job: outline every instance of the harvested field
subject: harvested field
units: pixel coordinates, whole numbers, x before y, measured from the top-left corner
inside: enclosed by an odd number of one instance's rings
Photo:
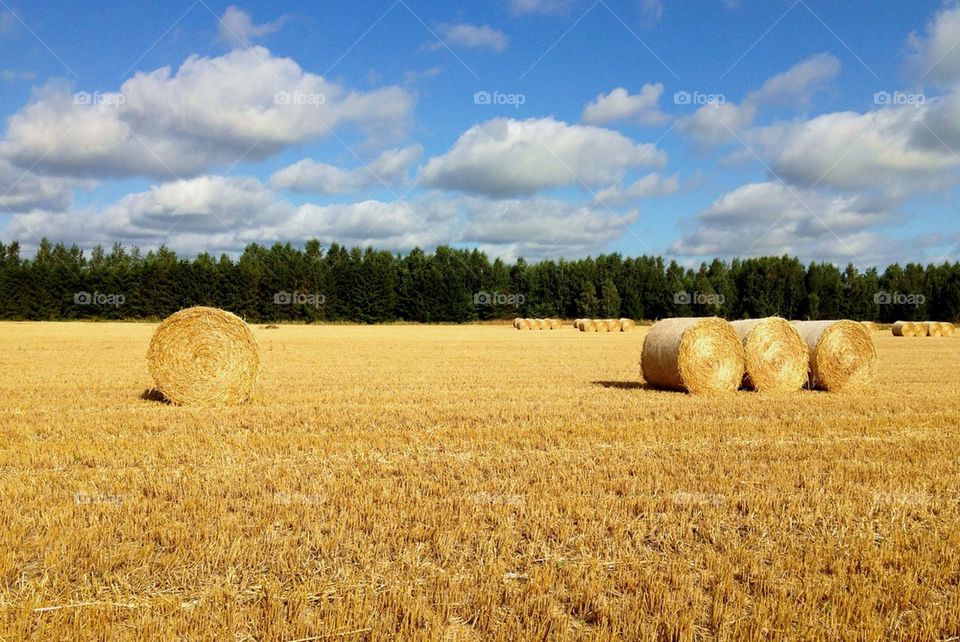
[[[650,389],[639,378],[640,351],[648,326],[627,334],[563,332],[517,333],[500,326],[253,326],[263,366],[251,402],[221,409],[168,406],[143,393],[153,385],[144,357],[154,324],[2,323],[0,327],[0,639],[151,639],[572,640],[951,639],[960,629],[960,338],[907,342],[885,333],[874,336],[879,360],[875,386],[843,395],[809,390],[771,397],[744,390],[711,398]]]

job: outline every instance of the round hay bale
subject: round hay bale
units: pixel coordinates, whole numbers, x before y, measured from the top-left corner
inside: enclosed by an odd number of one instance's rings
[[[937,322],[925,322],[921,324],[926,328],[926,336],[935,337],[943,337],[942,329],[942,325]]]
[[[898,321],[893,324],[891,329],[893,336],[906,337],[912,337],[916,336],[916,327],[914,323],[907,321]]]
[[[742,383],[745,369],[744,348],[739,336],[730,323],[717,317],[699,318],[676,318],[661,320],[653,325],[645,338],[641,358],[642,373],[646,382],[655,386],[669,389],[684,390],[697,394],[704,394],[736,391]]]
[[[625,332],[633,331],[636,327],[636,323],[632,319],[622,318],[619,320],[620,326],[620,331]]]
[[[798,321],[793,323],[808,346],[810,359],[810,382],[813,387],[830,391],[855,390],[864,388],[872,382],[877,373],[877,353],[871,336],[861,324],[847,320],[831,320],[827,321]]]
[[[541,319],[529,319],[530,327],[531,330],[543,330],[543,323]]]
[[[580,330],[583,332],[597,332],[597,328],[596,324],[593,320],[589,319],[582,319],[580,325]]]
[[[808,381],[809,365],[809,357],[807,345],[794,326],[784,319],[776,317],[762,319],[735,321],[733,325],[744,344],[746,365],[745,386],[761,392],[782,392],[799,390]]]
[[[519,318],[515,320],[515,327],[519,330],[531,330],[529,319]]]
[[[594,319],[593,322],[597,333],[598,332],[609,332],[606,322],[606,320],[598,319]]]
[[[942,336],[946,337],[950,337],[954,336],[956,328],[953,323],[947,322],[941,322],[940,324],[941,326]]]
[[[549,319],[549,330],[558,330],[562,329],[563,325],[562,321],[558,319]]]
[[[209,307],[192,307],[171,315],[158,326],[151,340],[147,354],[148,367],[157,388],[170,402],[180,405],[223,405],[243,403],[249,399],[255,386],[260,366],[259,351],[252,332],[243,320],[229,312]]]
[[[515,318],[513,321],[513,327],[516,329],[521,329],[521,324],[523,320],[522,318]]]

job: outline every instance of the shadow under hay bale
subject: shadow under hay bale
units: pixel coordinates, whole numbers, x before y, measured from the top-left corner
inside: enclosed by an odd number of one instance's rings
[[[606,388],[629,390],[660,390],[649,384],[633,381],[592,381],[590,384]],[[668,391],[672,393],[677,391]]]
[[[141,394],[139,398],[146,401],[150,401],[160,403],[167,405],[172,405],[172,402],[164,396],[162,392],[155,388],[147,388]]]

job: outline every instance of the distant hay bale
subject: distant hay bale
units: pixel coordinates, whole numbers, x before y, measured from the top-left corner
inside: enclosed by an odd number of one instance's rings
[[[924,325],[927,331],[927,336],[934,337],[943,337],[942,325],[937,322],[924,322],[920,325]]]
[[[624,332],[628,332],[634,330],[636,326],[636,324],[632,319],[624,318],[619,319],[620,327],[620,331]]]
[[[917,336],[917,326],[915,323],[907,321],[898,321],[893,324],[891,331],[893,336],[906,337],[913,337]]]
[[[514,327],[519,330],[529,330],[531,329],[529,320],[522,318],[518,318],[514,320]]]
[[[605,322],[607,326],[609,332],[621,332],[621,325],[619,319],[606,319]]]
[[[548,319],[549,329],[552,330],[557,330],[562,329],[563,325],[562,321],[558,319]]]
[[[877,332],[881,329],[878,323],[871,321],[862,321],[860,322],[869,332]]]
[[[877,355],[875,346],[869,332],[859,323],[847,320],[830,320],[828,321],[798,321],[793,323],[808,346],[810,359],[810,382],[813,387],[830,391],[853,390],[861,389],[869,385],[877,374]]]
[[[954,336],[956,328],[953,323],[947,322],[941,322],[940,324],[943,337],[950,337]]]
[[[249,399],[255,386],[260,366],[259,351],[252,332],[242,319],[226,311],[208,307],[192,307],[171,315],[158,326],[151,340],[147,354],[148,367],[157,388],[170,402],[181,405],[223,405],[243,403]]]
[[[610,329],[607,323],[607,320],[603,319],[594,319],[593,322],[595,325],[597,332],[609,332]]]
[[[732,323],[744,344],[746,365],[746,375],[744,384],[748,387],[761,392],[779,392],[799,390],[808,381],[809,357],[807,345],[794,326],[784,319],[777,317],[737,321]]]
[[[737,332],[729,322],[715,317],[700,318],[676,318],[661,320],[653,325],[645,338],[641,358],[641,366],[644,379],[651,385],[674,390],[684,390],[697,394],[728,392],[736,391],[742,383],[745,369],[744,347]]]
[[[543,330],[543,321],[540,319],[529,319],[530,329],[535,330]]]
[[[580,328],[581,332],[597,332],[598,330],[596,324],[593,320],[589,319],[582,319],[580,322]]]

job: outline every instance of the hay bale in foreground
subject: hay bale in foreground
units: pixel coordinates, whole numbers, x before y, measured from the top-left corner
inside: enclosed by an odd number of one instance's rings
[[[942,329],[942,325],[937,322],[925,322],[921,324],[926,328],[926,336],[937,337],[943,337]]]
[[[912,337],[917,336],[917,331],[916,324],[908,321],[896,321],[893,325],[891,329],[893,336],[906,337]]]
[[[259,350],[252,332],[243,320],[229,312],[209,307],[193,307],[175,313],[162,322],[157,328],[151,340],[147,354],[148,367],[158,390],[171,402],[180,405],[223,405],[243,403],[249,399],[255,386],[260,366]]]
[[[641,358],[641,366],[644,379],[650,384],[659,387],[701,394],[737,391],[742,382],[745,369],[744,348],[737,332],[729,322],[715,317],[700,318],[676,318],[661,320],[653,325],[645,338]]]
[[[877,353],[872,339],[868,331],[859,323],[848,320],[830,320],[828,321],[794,321],[794,325],[807,344],[810,358],[810,383],[812,387],[830,391],[853,390],[861,389],[872,383],[877,371]]]
[[[744,344],[746,365],[745,386],[761,392],[779,392],[799,390],[808,381],[809,357],[807,345],[794,326],[784,319],[777,317],[736,321],[732,323]]]
[[[633,331],[636,327],[636,323],[632,319],[622,318],[619,320],[620,326],[620,331],[625,332]]]

